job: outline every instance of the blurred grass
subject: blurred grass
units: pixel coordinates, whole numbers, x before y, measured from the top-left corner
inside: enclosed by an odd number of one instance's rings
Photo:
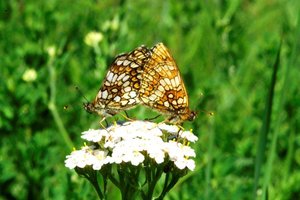
[[[271,124],[271,118],[273,105],[274,93],[274,89],[276,84],[278,69],[280,65],[280,56],[282,40],[280,42],[275,61],[273,66],[273,70],[269,88],[268,93],[266,99],[265,111],[264,114],[262,127],[259,136],[257,148],[255,164],[254,185],[254,198],[256,198],[256,192],[258,188],[259,184],[259,178],[262,170],[262,166],[264,162],[265,158],[265,154],[267,149],[267,140]],[[262,199],[268,199],[267,196],[267,190],[269,183],[269,178],[271,170],[271,165],[268,165],[266,172],[265,178],[264,180]],[[271,148],[270,152],[270,156],[271,164],[274,156],[275,149]],[[276,141],[277,136],[277,132],[276,131],[273,135],[272,144]],[[273,144],[272,147],[274,146]]]
[[[239,1],[144,1],[60,1],[56,0],[46,1],[0,1],[0,143],[0,199],[90,199],[96,197],[96,193],[89,186],[86,181],[64,167],[64,160],[72,145],[78,148],[82,145],[79,133],[93,126],[98,127],[99,117],[87,114],[81,107],[84,100],[74,87],[78,86],[91,101],[95,96],[108,66],[115,55],[128,51],[142,44],[151,46],[160,41],[165,43],[171,51],[179,66],[189,93],[191,109],[214,111],[214,117],[201,113],[193,123],[188,122],[183,126],[193,128],[200,138],[197,144],[196,170],[183,179],[165,199],[253,199],[255,156],[260,153],[267,158],[263,160],[258,182],[257,196],[260,200],[266,187],[268,199],[294,199],[300,196],[300,166],[299,108],[300,104],[299,71],[299,24],[300,2],[295,0]],[[270,131],[266,141],[266,152],[257,152],[258,139],[263,121],[264,109],[278,47],[283,34],[283,39],[281,48],[280,65],[274,92]],[[99,52],[84,43],[85,36],[92,31],[101,32],[105,38],[99,43]],[[156,114],[139,107],[129,112],[131,116],[143,119]],[[37,77],[29,80],[24,77],[30,68],[36,72]],[[48,66],[50,61],[55,74],[55,79],[51,79]],[[110,192],[109,199],[119,199],[119,192]],[[56,107],[56,115],[49,108],[49,104]],[[49,55],[49,49],[55,50],[54,56]],[[68,110],[62,109],[67,104]],[[55,89],[55,96],[51,94]]]

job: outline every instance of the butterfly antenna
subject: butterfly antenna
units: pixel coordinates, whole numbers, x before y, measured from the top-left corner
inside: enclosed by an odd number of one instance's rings
[[[80,95],[87,101],[85,102],[89,102],[87,98],[85,97],[83,93],[79,88],[78,86],[75,86],[75,88]]]
[[[214,112],[205,110],[196,110],[197,113],[201,112],[206,114],[210,116],[214,116]],[[199,105],[200,99],[201,98],[205,95],[202,93],[200,93],[199,97],[197,102],[198,102]]]
[[[197,112],[201,112],[211,116],[214,116],[214,112],[210,111],[202,110],[197,110]]]
[[[109,124],[108,123],[107,119],[104,120],[106,124],[106,126],[107,128]]]
[[[79,94],[80,92],[80,95],[84,98],[87,103],[89,102],[86,97],[85,97],[83,93],[79,88],[78,86],[75,86],[75,90],[76,89]],[[73,105],[65,105],[64,104],[63,109],[66,111],[70,110],[70,108],[71,108],[75,105],[71,106]]]
[[[127,118],[130,118],[127,112],[126,111],[125,109],[124,112]]]

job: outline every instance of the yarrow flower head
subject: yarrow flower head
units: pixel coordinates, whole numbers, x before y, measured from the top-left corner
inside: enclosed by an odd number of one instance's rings
[[[122,199],[129,199],[140,194],[141,199],[153,199],[155,185],[165,177],[163,187],[160,194],[156,199],[163,199],[166,194],[182,176],[186,175],[187,171],[195,169],[195,162],[193,159],[196,155],[194,150],[188,145],[198,139],[191,131],[185,131],[174,125],[169,125],[162,123],[158,124],[145,121],[133,121],[120,124],[115,124],[105,129],[92,129],[83,132],[81,136],[87,143],[79,150],[74,150],[71,154],[66,157],[65,166],[70,169],[74,169],[78,174],[82,175],[90,181],[95,188],[100,199],[109,199],[104,195],[108,194],[106,184],[108,180],[121,190]],[[97,180],[99,174],[103,178],[103,192],[100,188],[101,184]],[[162,176],[165,172],[166,175]]]
[[[126,122],[122,125],[118,124],[113,125],[105,129],[101,129],[95,130],[91,129],[82,133],[82,138],[93,144],[90,146],[85,146],[78,150],[72,152],[67,158],[65,162],[66,167],[72,169],[76,167],[82,168],[86,166],[92,166],[93,170],[100,169],[103,165],[110,164],[130,163],[135,166],[142,164],[143,166],[145,161],[152,160],[154,163],[159,164],[170,161],[180,170],[186,168],[194,171],[195,165],[194,160],[192,160],[196,155],[193,149],[188,144],[197,140],[197,137],[191,131],[184,131],[174,125],[168,125],[163,123],[159,124],[141,121],[134,121],[132,122]]]

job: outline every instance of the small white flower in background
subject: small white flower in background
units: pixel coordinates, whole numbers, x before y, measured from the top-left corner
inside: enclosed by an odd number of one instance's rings
[[[37,73],[34,69],[30,68],[31,69],[27,69],[23,74],[22,79],[27,82],[31,82],[35,81],[37,77]]]
[[[111,29],[115,31],[119,28],[119,23],[120,25],[119,20],[119,19],[118,15],[116,15],[111,22]]]
[[[93,46],[99,45],[97,44],[103,40],[103,34],[101,32],[97,32],[93,31],[91,32],[90,32],[85,36],[84,41],[88,46],[95,47]]]
[[[198,138],[190,131],[183,131],[178,127],[174,125],[169,125],[162,123],[158,124],[150,122],[140,121],[135,121],[131,122],[126,122],[122,125],[116,124],[105,129],[93,130],[91,129],[82,133],[82,138],[95,144],[91,146],[85,146],[80,150],[74,151],[66,157],[65,166],[71,169],[78,167],[83,168],[86,166],[91,166],[95,170],[99,170],[106,164],[111,164],[130,163],[135,166],[143,163],[146,159],[152,159],[155,163],[160,164],[164,162],[172,161],[178,169],[186,169],[194,170],[195,166],[195,162],[191,158],[196,156],[195,151],[183,141],[195,142]],[[169,140],[170,136],[177,136],[171,141]]]
[[[50,58],[54,58],[56,54],[56,47],[54,46],[50,46],[46,48],[46,50]]]
[[[116,15],[113,19],[105,21],[102,26],[102,30],[107,31],[110,29],[110,30],[114,31],[118,30],[120,25],[120,21],[118,15]]]

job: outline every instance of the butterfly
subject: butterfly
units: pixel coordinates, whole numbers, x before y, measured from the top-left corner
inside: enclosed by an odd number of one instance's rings
[[[182,79],[178,68],[175,61],[168,50],[163,43],[159,43],[150,49],[150,53],[151,55],[144,67],[141,76],[142,76],[140,85],[139,96],[141,103],[142,104],[154,109],[155,110],[168,116],[166,121],[174,124],[180,124],[184,121],[188,120],[190,121],[194,120],[196,116],[196,112],[190,110],[189,106],[188,95],[184,83]]]
[[[139,104],[144,105],[168,116],[166,121],[175,124],[180,124],[184,121],[188,120],[193,121],[196,116],[196,112],[190,110],[189,106],[188,95],[186,89],[175,61],[168,50],[163,43],[159,43],[150,49],[149,49],[143,45],[128,53],[122,54],[116,57],[110,66],[100,89],[94,101],[90,103],[85,103],[84,108],[89,112],[94,112],[102,116],[103,116],[103,121],[106,117],[115,115],[121,111],[130,109]]]
[[[94,101],[88,103],[84,103],[84,109],[91,113],[96,113],[103,117],[102,122],[106,117],[115,115],[121,111],[130,109],[136,106],[140,102],[138,97],[139,93],[141,76],[145,63],[147,63],[149,56],[149,49],[142,45],[130,52],[122,54],[116,57],[111,64],[105,77],[98,93]]]

